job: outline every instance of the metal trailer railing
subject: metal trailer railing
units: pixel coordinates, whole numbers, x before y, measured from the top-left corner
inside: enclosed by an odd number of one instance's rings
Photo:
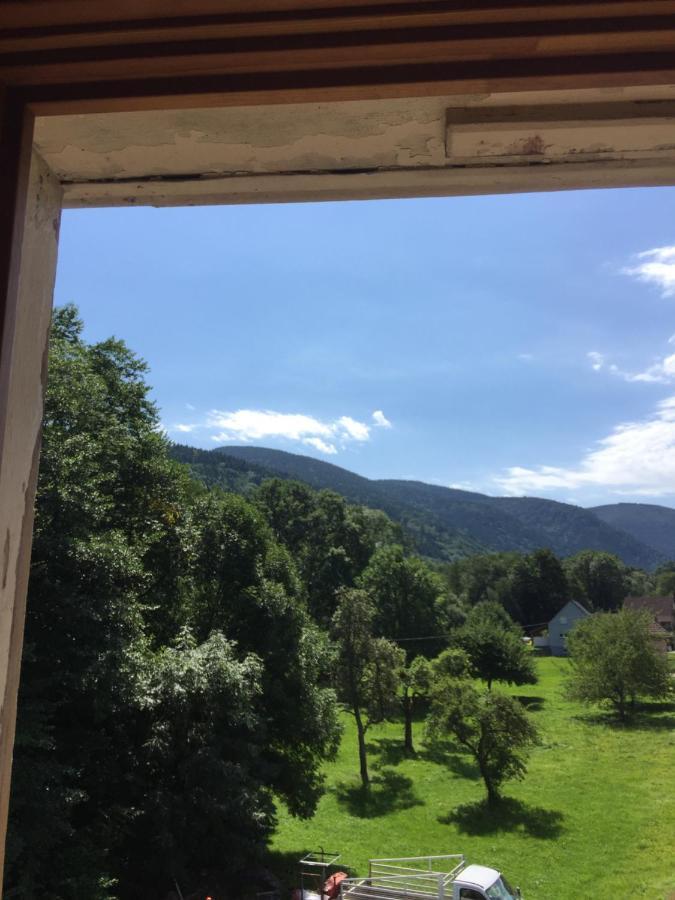
[[[465,865],[465,857],[460,854],[453,855],[380,859],[369,860],[369,878],[357,878],[345,879],[341,885],[341,900],[433,900],[444,900],[447,888]]]

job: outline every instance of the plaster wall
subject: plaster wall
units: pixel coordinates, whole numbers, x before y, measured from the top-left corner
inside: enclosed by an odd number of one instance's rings
[[[21,250],[21,267],[16,308],[6,323],[1,357],[3,394],[0,403],[5,412],[2,422],[0,469],[0,774],[0,873],[3,863],[5,830],[10,788],[11,763],[25,614],[25,603],[31,549],[34,500],[38,469],[44,389],[47,371],[47,347],[56,265],[62,189],[39,155],[33,154]]]
[[[460,194],[669,183],[675,181],[675,85],[664,86],[415,97],[400,99],[57,116],[37,119],[34,144],[64,185],[65,206],[121,205],[143,203],[158,205]],[[498,119],[519,110],[553,108],[561,121],[536,122],[511,131]],[[611,119],[600,126],[590,119],[575,121],[575,116],[603,110]],[[656,104],[651,117],[640,114],[646,100]],[[486,113],[492,110],[494,121],[471,123]]]

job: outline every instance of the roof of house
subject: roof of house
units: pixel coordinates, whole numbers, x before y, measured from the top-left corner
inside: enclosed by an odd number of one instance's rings
[[[569,605],[575,606],[579,610],[586,616],[592,615],[579,601],[575,600],[570,600],[561,607],[556,614],[552,617],[550,621],[552,621],[564,611]]]
[[[675,617],[674,612],[674,601],[672,597],[627,597],[623,605],[625,609],[649,612],[659,620],[673,621]]]
[[[649,632],[652,637],[669,637],[668,631],[661,626],[658,622],[654,621],[649,623]]]

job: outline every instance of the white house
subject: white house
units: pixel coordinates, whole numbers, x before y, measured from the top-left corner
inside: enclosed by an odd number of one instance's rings
[[[550,621],[548,627],[548,644],[551,654],[555,656],[562,656],[567,655],[566,638],[568,634],[577,622],[589,616],[590,612],[583,607],[577,600],[571,600],[566,603]]]

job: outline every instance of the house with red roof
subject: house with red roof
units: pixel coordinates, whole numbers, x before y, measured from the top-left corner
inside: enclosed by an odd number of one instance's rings
[[[650,631],[656,647],[664,652],[674,648],[675,632],[675,600],[672,596],[668,597],[644,597],[629,597],[623,602],[624,609],[646,613],[650,615]]]

